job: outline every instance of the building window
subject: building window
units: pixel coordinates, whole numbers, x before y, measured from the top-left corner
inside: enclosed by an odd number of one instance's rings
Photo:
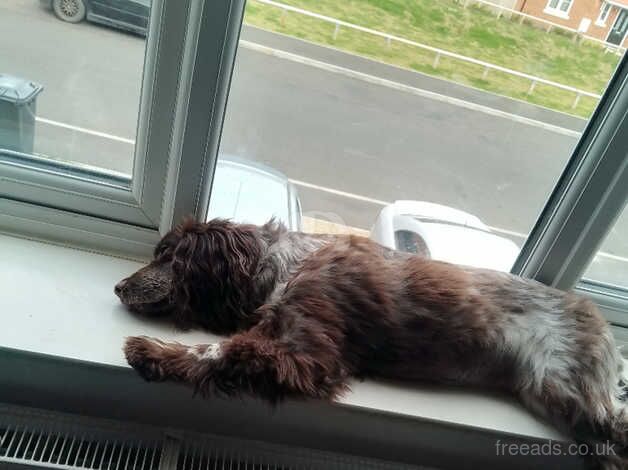
[[[574,0],[549,0],[544,12],[552,15],[567,19],[568,17],[568,13],[572,5]]]
[[[605,2],[603,2],[601,7],[600,9],[600,13],[598,18],[596,21],[596,25],[604,26],[606,25],[606,21],[609,15],[612,8],[612,4]]]

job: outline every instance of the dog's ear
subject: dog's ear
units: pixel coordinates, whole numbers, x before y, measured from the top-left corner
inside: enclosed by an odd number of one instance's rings
[[[252,304],[254,295],[252,278],[260,258],[261,247],[255,226],[239,225],[223,220],[213,220],[205,224],[187,221],[180,227],[181,237],[174,251],[172,263],[175,299],[179,306],[181,323],[199,323],[219,333],[234,331],[245,316],[255,308]]]

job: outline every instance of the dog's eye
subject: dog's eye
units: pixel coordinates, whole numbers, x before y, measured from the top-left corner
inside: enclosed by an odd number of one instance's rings
[[[174,250],[167,248],[163,249],[158,252],[156,251],[154,256],[154,260],[156,261],[165,262],[169,262],[172,257],[172,251]]]
[[[174,248],[171,244],[165,243],[162,242],[156,246],[153,255],[155,259],[159,259],[164,257],[167,256],[172,253]]]
[[[180,239],[177,235],[171,232],[166,234],[157,245],[154,250],[153,257],[157,259],[170,255],[171,256]]]

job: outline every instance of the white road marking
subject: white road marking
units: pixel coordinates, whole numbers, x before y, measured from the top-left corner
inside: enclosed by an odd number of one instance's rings
[[[385,201],[364,196],[353,193],[347,192],[326,187],[298,180],[292,179],[288,180],[295,185],[304,187],[341,196],[353,199],[371,203],[383,206],[390,204],[390,203]]]
[[[621,262],[628,262],[628,257],[624,257],[604,252],[598,252],[596,256],[597,256],[610,259]]]
[[[519,238],[525,239],[527,238],[527,234],[510,230],[492,226],[488,226],[488,228],[492,231]]]
[[[523,239],[525,240],[528,236],[526,234],[518,232],[500,228],[498,227],[488,226],[490,230],[495,232],[504,234]],[[624,257],[604,252],[599,252],[595,255],[597,256],[622,262],[628,262],[628,257]]]
[[[414,87],[390,80],[320,61],[245,40],[240,40],[240,46],[255,51],[283,59],[361,80],[370,83],[385,86],[389,88],[442,102],[490,115],[507,119],[567,136],[579,138],[582,133],[573,130],[496,109],[445,95]]]
[[[105,138],[116,141],[133,145],[135,144],[135,140],[106,133],[94,130],[72,125],[48,119],[40,117],[36,117],[36,121],[41,123],[59,127],[87,134]]]

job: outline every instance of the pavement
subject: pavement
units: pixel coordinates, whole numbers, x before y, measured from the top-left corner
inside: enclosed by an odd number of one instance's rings
[[[531,228],[574,148],[585,122],[578,118],[502,97],[261,30],[245,26],[236,64],[220,150],[264,162],[286,173],[298,186],[305,215],[368,230],[384,203],[399,199],[419,199],[449,205],[472,213],[520,245]],[[0,70],[44,83],[45,89],[38,102],[35,152],[55,158],[79,162],[128,173],[132,166],[145,40],[130,34],[87,23],[72,25],[60,22],[33,0],[4,0],[0,4]],[[628,284],[626,231],[628,216],[622,216],[602,249],[610,256],[600,257],[593,264],[592,277]]]

